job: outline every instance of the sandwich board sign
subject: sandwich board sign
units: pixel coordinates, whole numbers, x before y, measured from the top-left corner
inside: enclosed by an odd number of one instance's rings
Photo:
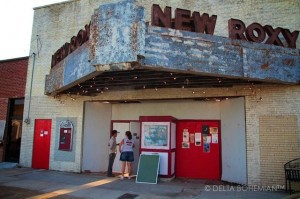
[[[159,164],[160,158],[158,154],[141,154],[139,160],[137,175],[136,179],[136,183],[140,183],[157,184],[158,173],[159,169]]]

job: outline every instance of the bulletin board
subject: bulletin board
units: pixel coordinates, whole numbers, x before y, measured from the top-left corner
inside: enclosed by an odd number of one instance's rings
[[[219,180],[221,177],[221,131],[220,120],[177,120],[176,135],[176,173],[176,177],[191,178],[214,179]]]
[[[148,154],[141,154],[139,160],[138,170],[137,172],[136,183],[140,183],[157,184],[158,172],[159,168],[160,156],[157,154],[150,155]]]

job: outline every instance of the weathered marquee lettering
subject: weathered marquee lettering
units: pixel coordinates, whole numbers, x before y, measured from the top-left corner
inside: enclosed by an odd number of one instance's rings
[[[241,20],[235,19],[230,19],[228,22],[229,34],[229,38],[233,39],[246,40],[246,36],[245,38],[244,33],[246,28],[245,25]]]
[[[273,29],[273,27],[269,25],[265,25],[264,28],[264,29],[268,35],[269,36],[266,42],[264,43],[269,44],[271,44],[279,46],[284,46],[282,42],[281,41],[278,36],[282,29],[278,27],[278,28]]]
[[[81,46],[86,40],[86,35],[85,31],[81,29],[78,33],[76,39],[77,37],[77,46]]]
[[[296,41],[298,37],[299,33],[299,31],[295,31],[291,33],[288,29],[282,29],[281,31],[284,37],[288,44],[288,47],[292,48],[296,48]]]
[[[175,29],[180,30],[192,31],[191,24],[191,12],[190,10],[186,10],[178,8],[175,11]]]
[[[65,58],[83,44],[87,41],[89,40],[90,32],[90,24],[92,23],[89,23],[89,25],[85,25],[85,29],[84,30],[82,29],[78,32],[77,36],[73,36],[70,40],[70,43],[66,43],[53,54],[52,57],[51,68],[53,67]]]
[[[193,18],[195,30],[195,32],[204,33],[212,35],[214,34],[215,25],[216,25],[217,16],[216,15],[212,15],[210,18],[209,15],[206,13],[205,13],[200,16],[200,13],[198,12],[193,12],[192,16]]]
[[[191,16],[191,10],[187,10],[178,8],[175,9],[175,19],[172,19],[172,7],[165,7],[163,12],[159,5],[153,3],[152,8],[152,13],[151,22],[152,26],[156,26],[175,29],[195,32],[213,35],[214,33],[217,17],[216,15],[209,16],[207,13],[200,14],[199,12],[193,12]],[[290,32],[290,30],[278,27],[274,29],[272,26],[268,25],[263,26],[258,23],[252,23],[247,28],[242,21],[237,19],[228,19],[228,26],[229,38],[232,39],[246,40],[259,43],[266,42],[264,43],[280,46],[284,46],[279,36],[280,32],[282,34],[289,48],[296,48],[296,42],[299,35],[299,31]],[[53,67],[82,45],[89,40],[91,22],[85,26],[84,30],[82,29],[74,36],[70,39],[70,43],[67,42],[52,55],[51,68]]]
[[[260,43],[264,41],[266,36],[264,29],[260,24],[256,23],[253,23],[247,27],[246,32],[246,37],[248,40],[249,41]],[[258,35],[255,35],[255,31],[256,33]]]
[[[259,43],[265,42],[266,44],[270,44],[284,47],[284,45],[279,36],[281,32],[288,45],[288,47],[292,48],[296,48],[296,41],[298,37],[299,33],[299,31],[295,31],[291,33],[288,29],[285,29],[278,27],[274,29],[273,27],[269,25],[261,26],[261,25],[257,23],[253,23],[246,28],[245,24],[240,20],[236,19],[231,19],[228,21],[229,33],[229,38],[233,39],[246,40]],[[246,38],[244,34],[244,32],[246,34]],[[265,39],[267,34],[267,39]]]
[[[161,9],[159,5],[153,4],[152,9],[152,18],[151,23],[153,26],[157,26],[162,27],[171,28],[171,7],[165,7],[164,12]]]
[[[70,41],[70,53],[71,53],[76,50],[77,46],[76,36],[73,36]]]
[[[151,22],[152,26],[156,26],[169,28],[173,28],[179,30],[191,31],[196,32],[202,33],[209,34],[213,35],[217,18],[216,14],[211,16],[211,17],[206,13],[202,14],[201,16],[199,12],[193,12],[192,16],[191,17],[191,12],[192,11],[178,8],[176,8],[175,13],[175,19],[171,19],[171,7],[165,7],[164,12],[162,10],[159,5],[153,4],[152,9],[152,15]]]
[[[66,42],[62,48],[62,57],[66,57],[69,53],[70,49],[70,43],[68,43]]]

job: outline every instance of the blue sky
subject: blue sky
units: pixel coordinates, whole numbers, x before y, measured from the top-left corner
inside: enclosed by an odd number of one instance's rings
[[[0,38],[1,43],[0,46],[0,60],[3,60],[27,56],[29,55],[31,33],[32,29],[33,12],[33,8],[54,3],[66,1],[67,0],[2,0],[0,3],[0,27],[1,25]]]

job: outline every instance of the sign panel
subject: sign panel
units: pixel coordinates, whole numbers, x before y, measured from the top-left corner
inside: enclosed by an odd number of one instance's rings
[[[72,122],[68,120],[64,121],[63,120],[60,124],[60,129],[59,146],[59,150],[70,151],[72,150],[72,142],[73,126]]]
[[[152,155],[146,154],[141,154],[140,156],[137,174],[136,181],[136,183],[142,183],[157,184],[157,180],[159,167],[159,163],[160,159],[158,154],[150,154]]]
[[[143,122],[142,125],[142,140],[141,145],[142,143],[142,148],[151,149],[169,149],[169,140],[170,132],[169,134],[170,124],[169,122]]]

